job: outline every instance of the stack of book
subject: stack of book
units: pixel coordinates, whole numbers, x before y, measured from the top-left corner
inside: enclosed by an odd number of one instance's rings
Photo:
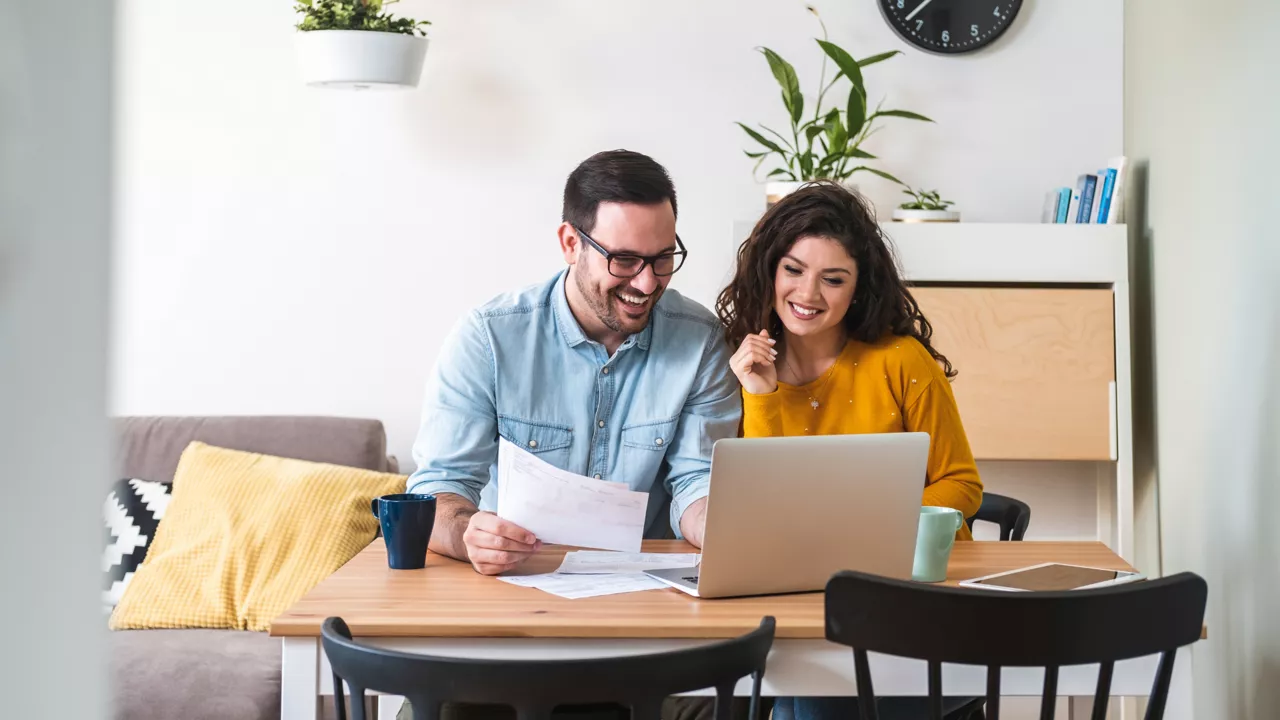
[[[1041,219],[1043,223],[1115,224],[1124,222],[1124,188],[1127,162],[1124,156],[1111,159],[1104,169],[1078,176],[1075,187],[1057,188],[1046,193]]]

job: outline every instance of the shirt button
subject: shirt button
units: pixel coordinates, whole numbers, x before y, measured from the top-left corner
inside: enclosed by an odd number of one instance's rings
[[[594,479],[600,480],[601,478],[601,474],[596,473],[598,474],[593,475]]]
[[[664,442],[663,438],[656,438],[655,440],[655,444],[661,446]]]
[[[532,448],[536,448],[538,444],[536,440],[530,440],[528,443],[528,447]]]
[[[598,422],[598,427],[600,428],[604,428],[606,423],[602,420],[601,420],[599,421]]]
[[[610,370],[608,367],[606,367],[602,369],[602,374],[607,375],[609,374]]]

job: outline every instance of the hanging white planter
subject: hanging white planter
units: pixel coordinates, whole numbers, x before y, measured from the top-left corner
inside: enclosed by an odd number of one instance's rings
[[[403,89],[417,87],[421,75],[428,43],[428,38],[409,34],[356,30],[317,30],[297,33],[296,45],[299,65],[304,82],[310,86],[356,89]]]

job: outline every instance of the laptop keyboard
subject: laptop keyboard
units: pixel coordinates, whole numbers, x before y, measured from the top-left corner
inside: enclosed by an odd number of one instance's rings
[[[696,574],[689,576],[683,576],[681,580],[692,583],[697,583],[700,577]]]

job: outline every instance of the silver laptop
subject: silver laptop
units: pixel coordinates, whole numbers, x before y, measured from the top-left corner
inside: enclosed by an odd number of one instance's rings
[[[719,440],[714,446],[704,541],[699,567],[646,571],[654,578],[697,597],[714,598],[823,590],[832,573],[847,569],[907,580],[911,577],[922,492],[925,483],[929,441],[928,433],[888,433]]]

